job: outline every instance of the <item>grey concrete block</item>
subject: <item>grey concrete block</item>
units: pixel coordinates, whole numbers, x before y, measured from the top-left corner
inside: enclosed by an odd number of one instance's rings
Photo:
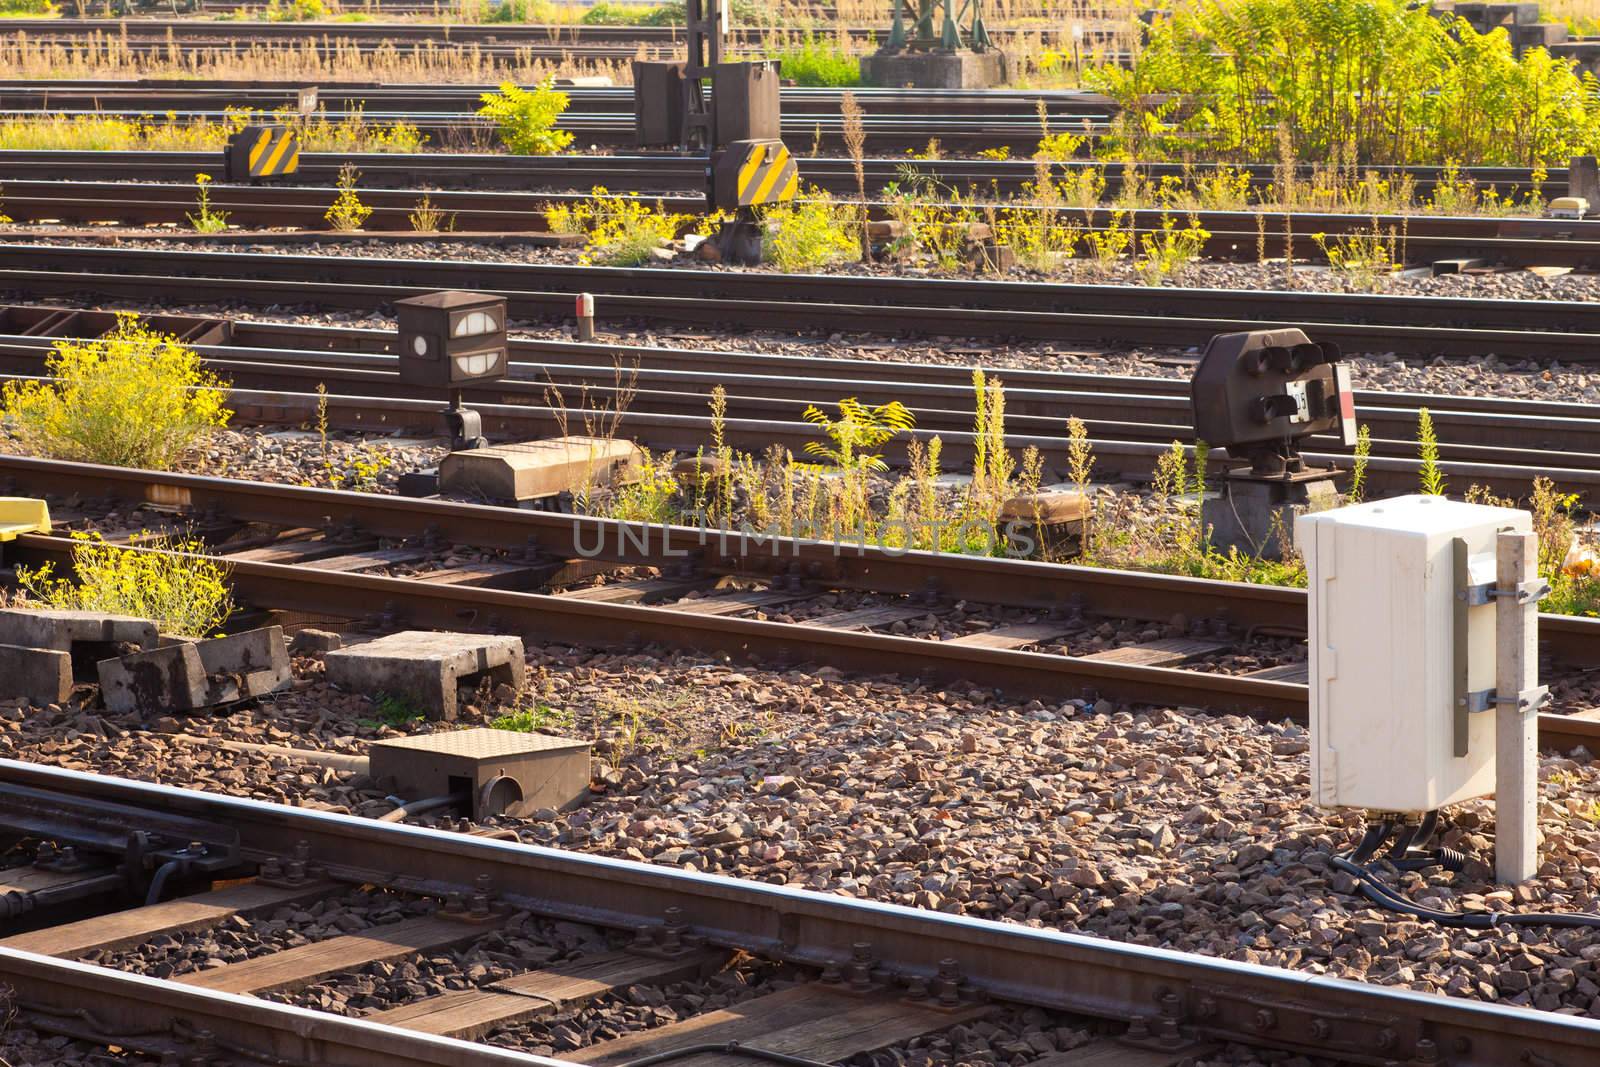
[[[98,669],[102,699],[107,709],[113,712],[148,714],[197,709],[206,706],[209,687],[205,670],[196,644],[180,643],[99,662]]]
[[[449,632],[404,631],[353,647],[328,652],[324,657],[327,681],[351,691],[372,694],[383,693],[409,700],[434,719],[454,720],[457,712],[457,685],[474,684],[485,677],[520,689],[525,675],[523,643],[520,638]]]
[[[290,653],[300,655],[322,654],[342,648],[343,643],[342,638],[338,633],[312,628],[306,628],[295,633],[290,645]]]
[[[281,626],[270,626],[224,637],[198,642],[196,648],[208,679],[207,704],[217,704],[264,696],[288,687],[293,679],[285,637]]]
[[[48,609],[0,609],[0,643],[71,652],[73,644],[86,643],[100,644],[129,643],[147,649],[155,647],[158,640],[157,625],[151,620],[92,611]]]
[[[71,696],[73,682],[70,653],[65,651],[0,644],[0,693],[7,698],[21,698],[35,705],[59,704]]]
[[[895,88],[904,87],[954,89],[987,89],[1004,82],[1008,64],[1003,53],[991,50],[983,53],[967,52],[882,52],[860,57],[861,80],[868,85]]]

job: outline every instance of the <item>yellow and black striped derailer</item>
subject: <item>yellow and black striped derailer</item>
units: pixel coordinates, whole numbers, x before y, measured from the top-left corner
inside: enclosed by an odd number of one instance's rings
[[[277,125],[247,127],[230,136],[224,152],[224,172],[228,181],[237,182],[286,177],[295,173],[298,168],[300,149],[297,134],[287,126]]]
[[[712,206],[728,212],[793,200],[798,190],[799,177],[797,164],[781,140],[742,140],[729,143],[711,168]]]

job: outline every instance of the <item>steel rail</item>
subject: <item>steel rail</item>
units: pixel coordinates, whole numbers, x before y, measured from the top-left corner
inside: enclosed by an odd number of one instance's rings
[[[12,989],[21,1020],[44,1030],[135,1051],[174,1032],[204,1033],[216,1053],[246,1053],[244,1062],[265,1062],[308,1067],[453,1067],[569,1067],[563,1061],[479,1043],[436,1036],[243,995],[229,994],[90,964],[0,946],[0,980]],[[12,768],[0,768],[0,784],[14,780]]]
[[[304,426],[324,416],[332,429],[437,437],[442,409],[438,401],[400,397],[230,388],[226,402],[241,422],[269,426]],[[1549,452],[1454,445],[1441,451],[1440,470],[1448,477],[1512,497],[1524,496],[1535,478],[1543,476],[1587,499],[1600,498],[1600,469],[1589,455],[1569,456],[1573,466],[1553,467]],[[524,399],[512,404],[473,402],[487,433],[500,440],[523,440],[562,435],[590,412],[599,420],[607,417],[601,409],[529,403]],[[1158,459],[1183,432],[1124,425],[1107,431],[1118,436],[1090,438],[1101,477],[1145,482]],[[629,437],[655,452],[690,454],[705,446],[713,425],[699,396],[699,415],[632,409],[624,417]],[[722,428],[731,446],[757,454],[776,444],[796,454],[817,437],[815,428],[804,422],[753,417],[757,413],[744,411],[743,416],[722,419]],[[1417,486],[1420,467],[1403,440],[1375,442],[1375,453],[1367,464],[1367,486],[1376,493],[1408,492]],[[971,460],[975,446],[972,431],[923,426],[906,433],[925,442],[938,435],[945,460],[959,465]],[[1048,456],[1064,455],[1070,443],[1066,437],[1009,433],[1007,440],[1011,448],[1035,447]],[[1351,463],[1349,454],[1312,451],[1303,453],[1308,463],[1345,469]],[[884,457],[891,466],[903,469],[906,459],[897,452]],[[4,375],[9,380],[30,380],[28,375]],[[695,402],[688,396],[681,396],[679,408]],[[969,415],[953,420],[971,423]]]
[[[689,269],[614,268],[236,252],[208,252],[15,244],[0,246],[0,290],[169,300],[179,290],[192,302],[228,299],[256,305],[298,303],[370,309],[401,297],[444,288],[474,289],[506,296],[513,317],[568,316],[573,292],[592,291],[616,317],[707,324],[735,322],[742,328],[813,328],[897,335],[912,333],[1187,346],[1202,346],[1213,334],[1273,325],[1300,326],[1319,340],[1335,341],[1349,351],[1396,351],[1451,355],[1529,355],[1582,363],[1596,359],[1595,335],[1600,332],[1600,303],[1088,285],[863,276],[750,273]]]
[[[815,436],[815,428],[798,417],[804,406],[822,396],[854,396],[868,403],[903,402],[917,420],[908,438],[940,437],[948,460],[964,463],[972,455],[972,386],[935,384],[889,377],[819,378],[657,369],[627,364],[600,366],[512,363],[513,379],[463,390],[498,439],[524,439],[561,432],[562,424],[605,416],[652,451],[692,452],[710,438],[707,397],[717,385],[725,389],[729,440],[735,447],[757,453],[776,445],[798,454]],[[1502,469],[1488,487],[1520,496],[1541,470],[1578,480],[1568,488],[1589,489],[1600,476],[1600,427],[1584,404],[1548,405],[1560,414],[1481,411],[1469,399],[1447,396],[1416,397],[1412,404],[1389,405],[1380,393],[1358,396],[1357,416],[1372,431],[1372,455],[1403,461],[1372,473],[1372,487],[1379,492],[1404,491],[1416,485],[1415,432],[1418,406],[1430,409],[1445,461]],[[230,383],[229,405],[243,417],[269,425],[303,422],[325,388],[329,424],[337,429],[435,434],[440,426],[437,391],[401,383],[391,355],[352,355],[198,346],[209,369]],[[1007,383],[1008,438],[1013,448],[1037,447],[1050,461],[1070,445],[1063,432],[1068,417],[1082,418],[1105,473],[1143,481],[1160,450],[1193,434],[1187,389],[1131,392],[1022,386]],[[48,340],[0,336],[0,376],[22,381],[44,375]],[[1338,441],[1320,434],[1307,439],[1306,447],[1316,453],[1338,453]],[[885,457],[892,466],[904,466],[898,448]]]
[[[581,190],[598,182],[615,189],[700,192],[703,182],[703,165],[688,157],[630,152],[599,156],[567,155],[544,157],[511,156],[501,153],[422,152],[416,153],[302,153],[298,181],[331,184],[346,161],[361,170],[363,187],[426,183],[461,188],[498,187],[516,191],[568,182]],[[27,179],[190,181],[195,172],[218,166],[216,152],[45,150],[0,150],[0,169],[9,181]],[[1037,177],[1032,160],[866,158],[863,165],[868,188],[875,191],[892,181],[905,184],[908,170],[939,185],[986,193],[1016,194]],[[849,158],[806,157],[799,162],[806,182],[834,192],[855,192],[854,164]],[[1503,191],[1531,189],[1533,173],[1521,168],[1464,168],[1457,179]],[[1089,169],[1099,170],[1109,196],[1119,192],[1124,172],[1090,160],[1050,163],[1051,173],[1067,181]],[[1215,172],[1217,164],[1193,164],[1187,172],[1177,163],[1143,163],[1137,173],[1152,183],[1165,178],[1188,180]],[[1437,166],[1377,168],[1391,180],[1407,179],[1424,194],[1444,176]],[[1240,166],[1258,189],[1276,180],[1273,166]],[[1566,194],[1565,169],[1557,169],[1540,186],[1545,197]],[[285,90],[276,106],[293,104],[294,90]],[[1315,172],[1304,166],[1299,178],[1311,181]],[[1253,215],[1242,228],[1255,229]],[[0,86],[0,105],[7,97]]]
[[[229,584],[239,598],[257,607],[368,619],[379,604],[383,618],[402,628],[508,632],[546,643],[627,650],[649,647],[686,648],[737,661],[797,666],[814,662],[857,674],[897,673],[937,687],[960,683],[990,685],[1022,698],[1053,700],[1107,698],[1120,702],[1208,708],[1269,719],[1305,718],[1304,685],[1245,677],[1124,664],[1042,653],[970,647],[900,636],[680,612],[666,608],[600,603],[556,595],[446,586],[407,579],[343,573],[249,561],[230,562]],[[7,558],[30,565],[49,564],[70,570],[74,540],[24,534],[8,544]],[[701,540],[697,533],[663,546],[667,554],[691,553]]]
[[[1377,215],[1294,213],[1294,234],[1285,235],[1285,212],[1190,211],[1188,218],[1209,232],[1199,253],[1211,259],[1253,260],[1262,253],[1313,260],[1325,258],[1323,247],[1309,234],[1338,235],[1371,229],[1406,233],[1403,258],[1410,263],[1432,259],[1478,259],[1498,264],[1576,266],[1600,263],[1600,222],[1485,217]],[[181,223],[194,211],[194,184],[23,180],[6,183],[5,210],[16,221]],[[437,240],[471,240],[486,232],[548,233],[545,206],[589,199],[587,193],[549,192],[541,202],[530,202],[525,190],[513,193],[427,189],[431,205],[449,216],[455,229],[472,235],[441,234]],[[320,231],[337,189],[312,186],[251,186],[214,183],[207,188],[211,209],[223,213],[233,225],[292,226]],[[413,233],[412,213],[425,191],[379,189],[361,194],[371,212],[363,231]],[[1110,210],[1082,211],[1016,203],[1009,211],[1069,215],[1092,231],[1113,224]],[[1114,221],[1135,238],[1160,232],[1166,212],[1140,208]],[[704,195],[639,196],[670,211],[692,213],[704,210]],[[615,182],[600,161],[592,173],[563,168],[556,173],[574,184]],[[876,219],[889,216],[888,204],[872,203],[868,209]],[[219,237],[230,241],[243,235],[224,232]],[[104,235],[110,240],[125,239],[115,232]]]
[[[708,943],[817,968],[852,958],[861,943],[896,980],[929,979],[954,960],[966,989],[994,999],[1143,1024],[1159,1034],[1169,1023],[1187,1037],[1283,1048],[1362,1065],[1439,1062],[1458,1067],[1500,1067],[1536,1056],[1548,1063],[1585,1063],[1600,1040],[1600,1021],[1409,991],[1101,939],[591,855],[265,803],[12,761],[0,761],[0,788],[46,790],[81,804],[109,803],[208,819],[237,828],[247,859],[287,855],[303,842],[313,862],[338,879],[435,894],[476,887],[483,874],[502,904],[550,917],[626,930],[658,925],[671,907]],[[77,968],[0,950],[0,976],[31,997],[40,983],[70,1005]],[[109,998],[147,985],[105,980],[100,987]],[[134,1011],[132,999],[118,999],[119,1011]],[[164,1010],[182,1011],[174,992]]]
[[[9,492],[107,497],[280,526],[356,527],[371,535],[415,539],[429,531],[447,541],[487,548],[537,549],[535,558],[555,561],[577,558],[673,566],[692,556],[703,573],[769,579],[790,575],[817,586],[1158,621],[1220,617],[1239,629],[1305,630],[1304,590],[1097,568],[874,549],[774,537],[757,545],[698,530],[489,507],[0,456],[0,484]],[[994,686],[1010,695],[1055,700],[1100,695],[1121,703],[1152,703],[1235,711],[1257,717],[1307,720],[1305,685],[1029,652],[966,647],[930,640],[678,612],[665,608],[598,603],[542,594],[452,587],[371,575],[337,573],[234,560],[230,580],[241,598],[259,606],[367,618],[379,604],[390,621],[444,629],[477,628],[508,630],[553,643],[632,648],[653,644],[788,666],[811,661],[866,674],[897,673],[933,684],[961,681]],[[1600,620],[1541,615],[1541,642],[1556,661],[1579,670],[1600,664]],[[1543,713],[1539,720],[1541,744],[1564,751],[1600,745],[1600,720]],[[73,541],[26,534],[7,547],[9,559],[70,569]]]

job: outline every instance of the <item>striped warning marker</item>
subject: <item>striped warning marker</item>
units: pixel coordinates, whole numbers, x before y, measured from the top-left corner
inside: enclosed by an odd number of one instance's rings
[[[713,171],[714,199],[716,206],[726,209],[757,206],[793,199],[798,190],[798,169],[790,152],[780,140],[734,141],[728,147]]]
[[[285,126],[257,126],[247,127],[230,137],[225,153],[225,172],[229,180],[236,181],[285,176],[297,172],[300,153],[298,139],[294,131]]]

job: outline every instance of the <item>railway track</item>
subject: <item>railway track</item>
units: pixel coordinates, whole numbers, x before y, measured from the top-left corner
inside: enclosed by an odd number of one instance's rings
[[[703,165],[692,158],[644,153],[526,157],[500,153],[430,152],[413,153],[302,153],[298,174],[284,183],[331,184],[347,161],[361,170],[363,187],[408,188],[423,185],[455,190],[486,189],[573,188],[585,190],[598,183],[614,190],[650,193],[699,193],[703,187]],[[191,182],[195,172],[218,167],[218,152],[0,150],[0,165],[9,187],[20,181],[94,181]],[[1017,196],[1037,179],[1033,160],[866,158],[863,165],[868,190],[876,194],[892,182],[907,188],[914,179],[972,195]],[[846,158],[807,156],[799,161],[805,183],[848,195],[856,191],[853,161]],[[1533,189],[1533,174],[1521,168],[1464,169],[1456,179],[1507,193]],[[1121,194],[1125,171],[1086,160],[1051,163],[1051,174],[1069,182],[1089,168],[1098,171],[1108,197]],[[1144,181],[1157,185],[1166,179],[1187,181],[1215,174],[1217,166],[1152,163],[1137,168]],[[1439,167],[1381,168],[1383,181],[1410,181],[1421,195],[1429,195],[1443,175]],[[1555,169],[1540,187],[1543,196],[1556,197],[1567,193],[1566,169]],[[1265,191],[1276,179],[1271,166],[1241,168],[1257,191]],[[1313,182],[1315,174],[1303,167],[1296,181]]]
[[[599,412],[626,409],[620,428],[656,453],[692,454],[711,438],[707,398],[717,385],[727,392],[724,431],[733,446],[756,455],[777,444],[798,455],[816,430],[797,416],[809,402],[852,395],[875,405],[897,400],[912,409],[921,439],[938,435],[951,462],[967,462],[972,450],[972,399],[969,368],[637,346],[526,340],[512,343],[512,380],[465,391],[496,440],[526,440],[554,434]],[[234,385],[230,406],[244,419],[264,425],[303,425],[323,405],[330,427],[357,432],[379,427],[405,435],[432,436],[438,430],[438,395],[399,382],[390,332],[169,316],[154,326],[194,342],[212,370]],[[1429,408],[1439,438],[1444,472],[1454,480],[1520,498],[1539,474],[1555,478],[1564,490],[1600,498],[1600,432],[1583,404],[1362,391],[1356,398],[1359,417],[1373,432],[1369,484],[1378,492],[1404,492],[1417,484],[1415,432],[1418,408]],[[1037,446],[1047,458],[1066,454],[1064,428],[1069,415],[1085,420],[1105,479],[1143,482],[1170,441],[1192,438],[1187,382],[1177,378],[1127,377],[989,368],[988,375],[1006,382],[1008,436],[1015,447]],[[31,377],[44,374],[44,355],[59,336],[95,336],[112,321],[108,312],[75,315],[55,308],[0,307],[0,376]],[[1311,438],[1309,449],[1330,462],[1348,463],[1333,439]],[[905,460],[897,449],[886,460],[898,468]]]
[[[1116,107],[1103,95],[1081,91],[852,89],[865,114],[864,123],[873,151],[924,150],[931,139],[950,149],[1010,146],[1020,156],[1032,154],[1040,135],[1038,108],[1042,104],[1054,129],[1104,131]],[[158,82],[100,83],[0,81],[0,111],[14,116],[169,116],[181,121],[204,119],[223,122],[229,109],[247,108],[264,113],[298,106],[300,86],[201,82]],[[318,107],[331,119],[359,112],[370,123],[409,122],[438,146],[460,146],[470,135],[493,133],[475,114],[483,94],[496,86],[337,85],[318,88]],[[563,86],[572,103],[558,124],[576,135],[578,142],[630,148],[634,142],[632,87]],[[796,150],[817,141],[833,147],[842,144],[841,89],[783,88],[783,132]],[[633,52],[610,59],[631,63]],[[558,57],[575,55],[571,48],[562,48]],[[518,54],[525,62],[537,57]]]
[[[336,23],[146,18],[84,18],[8,19],[2,28],[6,35],[26,34],[32,40],[70,43],[97,35],[131,42],[175,40],[190,45],[270,42],[293,43],[331,39],[367,42],[428,42],[461,45],[653,45],[671,48],[685,47],[685,27],[566,24],[431,22],[356,22]],[[1015,27],[994,25],[988,31],[998,42],[1025,35],[1052,42],[1071,35],[1064,26]],[[888,37],[887,18],[884,26],[834,26],[830,19],[825,35],[841,34],[854,44],[867,48]],[[783,38],[784,29],[743,26],[727,29],[727,39],[733,44],[757,49],[774,37]],[[1114,36],[1113,28],[1091,21],[1083,26],[1085,49]]]
[[[1222,332],[1294,325],[1349,352],[1392,352],[1463,357],[1492,355],[1583,364],[1595,360],[1594,334],[1600,331],[1600,303],[1277,291],[1254,291],[849,275],[802,275],[679,268],[615,268],[344,256],[7,244],[0,247],[0,290],[39,295],[91,294],[100,299],[163,301],[181,290],[189,302],[231,301],[254,306],[295,304],[371,309],[399,297],[451,287],[505,295],[511,315],[523,318],[565,318],[573,293],[592,292],[608,320],[639,319],[654,323],[735,324],[737,328],[816,329],[891,336],[922,335],[1037,339],[1068,343],[1194,347]]]
[[[490,629],[544,642],[592,647],[688,649],[744,662],[823,665],[860,674],[898,673],[930,684],[971,683],[1024,699],[1097,699],[1210,709],[1272,719],[1306,720],[1305,660],[1292,650],[1305,634],[1304,590],[1004,559],[903,551],[775,537],[757,542],[709,531],[495,507],[0,456],[0,491],[53,498],[58,522],[94,524],[94,514],[140,508],[151,522],[210,532],[214,552],[229,563],[235,598],[253,609],[370,620],[389,628]],[[1541,651],[1558,677],[1576,678],[1600,666],[1600,619],[1541,616]],[[1540,714],[1540,744],[1563,751],[1600,742],[1600,713]],[[8,545],[7,563],[71,570],[72,540],[56,535],[24,535]],[[1092,639],[1104,620],[1129,620],[1131,637],[1108,648]],[[660,575],[591,585],[586,580],[605,569],[645,566]],[[1242,649],[1273,665],[1230,674],[1227,659]],[[447,566],[450,544],[496,555]],[[953,625],[954,609],[983,623]],[[229,552],[228,539],[237,537],[250,547]],[[388,573],[401,564],[414,573],[404,578]]]
[[[143,831],[147,857],[180,856],[190,874],[179,895],[51,926],[48,913],[32,913],[37,929],[0,939],[0,978],[14,989],[19,1023],[50,1033],[194,1063],[214,1058],[345,1067],[494,1067],[577,1062],[634,1067],[667,1059],[698,1064],[757,1062],[755,1048],[799,1058],[781,1062],[834,1062],[1025,1005],[1068,1012],[1105,1036],[1075,1054],[1079,1061],[1170,1067],[1221,1042],[1302,1052],[1352,1065],[1447,1063],[1455,1067],[1498,1067],[1515,1062],[1580,1063],[1600,1038],[1600,1021],[1533,1012],[724,877],[8,761],[0,761],[0,824],[14,836],[72,846],[87,871],[10,869],[0,879],[53,883],[58,895],[121,864],[139,889],[149,876],[127,845],[130,830]],[[251,996],[482,938],[504,925],[512,911],[605,933],[614,947],[478,988],[424,998],[361,1020]],[[79,961],[74,956],[111,951],[284,906],[304,906],[351,886],[375,886],[391,899],[465,900],[465,915],[441,910],[181,978],[164,980]],[[652,986],[725,965],[732,952],[794,968],[802,978],[793,988],[745,1000],[734,1008],[588,1046],[557,1061],[466,1039],[511,1022],[570,1009],[628,984]]]
[[[1313,261],[1325,258],[1313,234],[1337,236],[1374,230],[1395,234],[1396,258],[1405,263],[1440,263],[1456,270],[1462,264],[1591,268],[1600,264],[1600,222],[1549,219],[1335,213],[1197,210],[1182,216],[1208,230],[1200,255],[1208,259],[1254,262],[1263,255]],[[14,222],[184,224],[194,208],[195,186],[106,182],[61,182],[7,181],[3,201]],[[526,192],[472,192],[381,189],[361,194],[373,212],[363,225],[363,231],[415,234],[410,216],[423,196],[448,218],[458,239],[473,240],[484,234],[547,232],[545,204],[586,200],[587,193],[549,193],[544,201],[531,202]],[[286,227],[320,232],[338,189],[321,187],[235,186],[212,183],[207,190],[213,210],[223,212],[234,226]],[[1114,224],[1130,233],[1136,245],[1143,235],[1157,234],[1173,213],[1147,209],[1118,214]],[[1051,213],[1093,232],[1113,224],[1111,209],[1087,210],[1015,205],[1014,210]],[[694,215],[704,210],[704,196],[645,197],[671,211]],[[567,170],[560,175],[568,188],[617,180],[598,167],[592,172]],[[876,219],[890,216],[889,205],[878,201],[869,208]],[[105,239],[123,241],[125,236],[112,230]],[[233,240],[244,235],[228,233],[221,240]]]

